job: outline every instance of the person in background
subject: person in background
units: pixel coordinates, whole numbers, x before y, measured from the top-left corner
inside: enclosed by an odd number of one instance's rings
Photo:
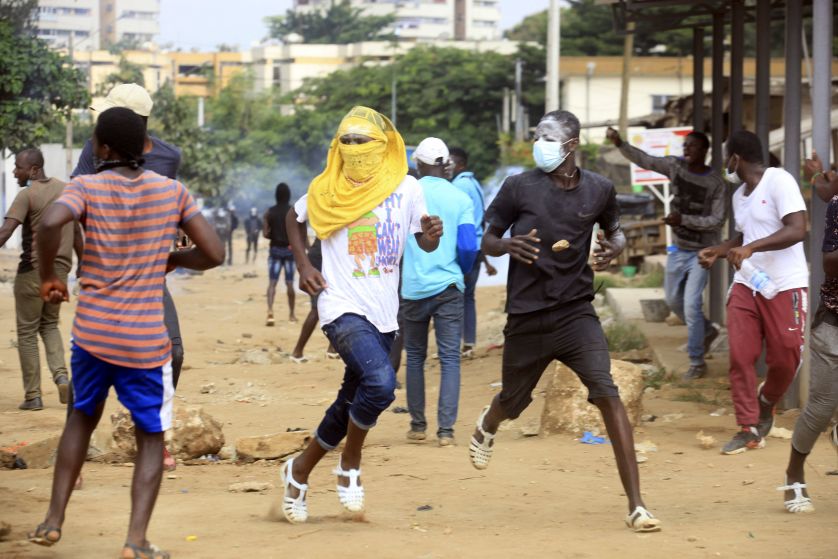
[[[407,434],[408,440],[422,440],[426,438],[427,420],[425,414],[425,362],[427,355],[429,326],[433,319],[440,364],[440,379],[437,414],[438,422],[437,437],[439,446],[450,446],[454,444],[454,428],[458,411],[460,384],[460,341],[462,336],[464,275],[471,271],[478,253],[472,203],[471,199],[445,179],[449,155],[448,148],[441,139],[430,137],[424,139],[416,148],[414,155],[428,212],[441,218],[448,231],[442,236],[438,248],[430,254],[420,248],[415,239],[408,239],[404,255],[400,310],[406,354],[406,383],[408,408],[411,416],[410,429]]]
[[[233,250],[232,245],[235,232],[239,225],[239,219],[234,205],[231,201],[228,206],[228,210],[230,219],[230,233],[227,239],[227,265],[230,266],[233,262]]]
[[[740,130],[732,133],[725,144],[725,178],[739,188],[733,193],[732,206],[737,234],[724,243],[703,249],[699,254],[701,265],[708,269],[720,258],[726,258],[736,272],[727,300],[727,326],[730,350],[730,387],[739,431],[722,449],[723,454],[730,455],[765,447],[765,439],[773,426],[774,408],[791,384],[801,364],[808,300],[809,271],[803,247],[806,230],[806,204],[795,179],[782,168],[767,167],[759,138],[750,131]],[[763,350],[764,343],[768,368],[764,383],[759,385],[755,365]],[[775,292],[760,292],[766,276],[775,288]],[[746,275],[743,264],[759,272]]]
[[[591,302],[594,298],[592,267],[588,263],[594,225],[599,225],[593,270],[605,270],[625,247],[614,185],[607,178],[577,166],[576,151],[579,144],[580,122],[574,114],[564,110],[547,113],[536,127],[533,155],[537,168],[506,179],[486,213],[487,229],[483,238],[483,251],[492,256],[510,255],[509,279],[507,285],[507,322],[504,332],[502,390],[480,414],[469,448],[470,458],[475,469],[486,469],[493,453],[496,434],[502,421],[519,417],[532,401],[532,393],[547,366],[554,360],[559,360],[575,372],[588,391],[588,400],[600,410],[614,453],[620,478],[628,503],[627,526],[637,532],[660,531],[661,523],[645,506],[641,493],[632,428],[610,371],[611,361],[604,332]],[[502,236],[511,227],[511,238]]]
[[[275,192],[275,198],[276,204],[268,209],[264,215],[263,222],[263,236],[270,240],[268,265],[269,273],[269,283],[267,291],[267,303],[268,309],[266,321],[266,326],[273,326],[275,323],[273,310],[277,284],[283,269],[285,274],[285,280],[289,311],[289,322],[296,322],[294,281],[295,265],[294,255],[290,247],[286,224],[286,217],[291,207],[289,203],[291,194],[290,188],[286,183],[282,182],[277,185]]]
[[[59,329],[60,304],[54,304],[43,301],[40,296],[40,280],[38,276],[38,255],[36,235],[42,215],[48,206],[59,197],[65,185],[62,181],[45,176],[43,154],[37,148],[24,149],[15,156],[14,174],[21,189],[10,207],[0,228],[0,247],[4,246],[18,226],[23,226],[22,250],[14,284],[15,311],[17,332],[17,346],[23,380],[25,395],[19,409],[27,411],[43,410],[40,361],[38,342],[39,333],[44,345],[48,365],[59,394],[61,404],[67,404],[70,389],[62,339]],[[72,264],[72,252],[75,245],[79,262],[83,245],[79,228],[69,224],[61,232],[61,241],[54,265],[57,275],[66,283]]]
[[[451,163],[453,164],[453,184],[470,198],[473,209],[473,220],[477,236],[477,246],[479,247],[482,240],[485,205],[482,186],[472,172],[468,170],[469,155],[463,148],[453,147],[449,150]],[[484,264],[488,275],[493,276],[498,272],[488,261],[482,252],[478,252],[476,264],[465,276],[462,358],[469,358],[473,356],[476,339],[476,323],[477,319],[475,295],[476,287],[480,272],[480,263]]]
[[[670,213],[663,219],[672,229],[674,245],[668,249],[664,289],[667,303],[672,311],[687,325],[688,335],[687,345],[690,364],[683,376],[685,380],[699,379],[707,374],[705,355],[721,330],[705,316],[703,309],[703,294],[710,273],[699,264],[698,254],[700,250],[719,243],[721,230],[726,218],[725,185],[721,175],[705,164],[710,143],[706,135],[699,131],[688,132],[683,143],[683,157],[654,157],[624,141],[617,130],[609,127],[605,135],[628,160],[643,168],[663,174],[670,180],[673,198]]]
[[[252,207],[249,216],[245,219],[244,226],[246,237],[246,264],[251,262],[251,250],[253,255],[252,262],[256,261],[258,246],[258,239],[262,230],[262,221],[258,215],[258,211],[256,207]]]
[[[290,356],[290,360],[295,363],[300,364],[308,362],[308,358],[305,357],[304,350],[319,320],[317,305],[320,293],[311,296],[311,308],[308,314],[302,323],[300,333],[296,344]],[[318,271],[322,271],[322,258],[321,239],[315,238],[314,242],[310,246],[307,253],[312,266]],[[341,359],[334,349],[330,343],[326,353],[327,358],[334,359]]]
[[[785,483],[777,489],[784,491],[784,503],[787,511],[793,513],[805,513],[814,511],[805,480],[805,463],[819,436],[826,430],[838,408],[838,173],[824,173],[823,164],[814,152],[812,158],[805,161],[804,175],[819,197],[827,204],[824,237],[822,247],[822,265],[825,277],[820,294],[820,304],[813,319],[810,332],[810,356],[809,397],[804,410],[798,418],[792,435],[790,456],[786,472]],[[838,424],[832,428],[831,439],[838,446]]]

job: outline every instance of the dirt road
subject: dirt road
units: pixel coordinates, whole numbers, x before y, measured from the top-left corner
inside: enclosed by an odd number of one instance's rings
[[[733,418],[709,416],[717,407],[731,408],[723,378],[703,381],[716,402],[709,404],[674,400],[685,390],[669,386],[646,397],[645,410],[659,418],[638,428],[637,439],[654,441],[658,448],[640,467],[646,503],[665,522],[662,533],[637,535],[623,526],[626,506],[609,445],[582,445],[571,436],[523,437],[519,427],[538,419],[542,405],[540,393],[525,415],[500,433],[491,467],[482,473],[469,466],[467,444],[476,415],[498,389],[491,385],[500,380],[500,351],[485,348],[501,334],[503,289],[487,288],[478,293],[480,350],[476,358],[463,363],[461,404],[454,448],[439,448],[432,437],[423,444],[407,444],[408,416],[386,411],[370,437],[363,464],[368,509],[363,522],[343,518],[330,473],[337,455],[329,455],[310,480],[310,523],[294,526],[272,518],[270,508],[280,494],[278,464],[178,466],[175,479],[165,479],[150,530],[150,539],[179,558],[290,558],[492,558],[569,557],[579,558],[782,557],[831,558],[838,556],[838,477],[824,475],[837,466],[835,453],[822,438],[813,453],[807,475],[818,512],[804,517],[786,514],[778,491],[790,443],[770,438],[766,449],[731,457],[700,448],[694,436],[701,429],[723,442],[733,434]],[[278,294],[277,327],[263,326],[265,273],[263,264],[219,269],[200,276],[171,278],[170,284],[180,312],[187,362],[175,405],[200,405],[223,423],[227,441],[299,427],[314,428],[337,390],[341,373],[340,362],[324,359],[325,338],[316,331],[308,349],[312,363],[259,366],[230,364],[242,351],[252,348],[292,348],[299,326],[286,323],[284,296]],[[0,558],[116,558],[127,528],[131,467],[90,463],[85,466],[86,487],[72,497],[61,543],[47,550],[24,542],[25,533],[42,520],[49,499],[52,470],[0,470],[0,519],[13,526],[11,540],[0,543]],[[45,372],[45,411],[18,412],[22,391],[16,351],[10,342],[16,337],[11,283],[0,283],[0,446],[37,441],[59,433],[65,416]],[[271,482],[275,488],[266,494],[227,492],[230,483],[249,480]],[[428,373],[429,418],[434,418],[439,366],[431,361]],[[63,310],[62,329],[68,341],[72,304]],[[14,263],[7,252],[0,260],[0,267],[9,276]],[[308,297],[299,296],[297,314],[301,319],[308,310]],[[214,394],[200,394],[200,387],[212,381],[218,389]],[[243,390],[253,394],[250,403],[235,401]],[[793,427],[792,415],[778,418],[779,426]],[[404,390],[399,390],[396,405],[405,405]],[[105,416],[117,407],[113,396]],[[256,272],[257,278],[243,278],[244,272]]]

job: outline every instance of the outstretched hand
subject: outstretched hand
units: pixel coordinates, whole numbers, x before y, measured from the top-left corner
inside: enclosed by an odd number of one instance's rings
[[[606,138],[610,141],[618,148],[622,143],[622,139],[618,131],[612,127],[608,127],[606,131]]]

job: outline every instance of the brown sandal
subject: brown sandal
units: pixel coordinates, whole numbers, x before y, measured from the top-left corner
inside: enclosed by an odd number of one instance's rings
[[[170,555],[168,552],[161,550],[155,546],[150,544],[146,547],[138,546],[125,541],[121,559],[170,559]],[[133,555],[128,556],[124,553],[127,548]]]
[[[59,542],[61,538],[61,529],[55,527],[49,526],[45,523],[41,523],[37,527],[34,533],[28,533],[27,536],[28,541],[35,544],[49,547]],[[57,532],[57,538],[50,538],[49,535]]]

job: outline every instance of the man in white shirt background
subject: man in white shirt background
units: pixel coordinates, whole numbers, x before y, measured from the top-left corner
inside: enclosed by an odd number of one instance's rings
[[[722,454],[736,454],[765,446],[764,441],[773,424],[774,406],[782,397],[792,382],[801,362],[808,298],[808,268],[802,243],[806,233],[806,206],[796,180],[784,169],[767,167],[759,138],[752,132],[742,130],[732,133],[726,143],[726,160],[725,175],[728,181],[739,186],[734,194],[732,203],[737,235],[722,244],[702,250],[699,257],[703,266],[709,269],[718,258],[726,258],[737,271],[727,301],[727,323],[730,347],[730,382],[739,432],[722,449]],[[765,382],[758,387],[755,365],[762,351],[765,341],[767,372]]]

